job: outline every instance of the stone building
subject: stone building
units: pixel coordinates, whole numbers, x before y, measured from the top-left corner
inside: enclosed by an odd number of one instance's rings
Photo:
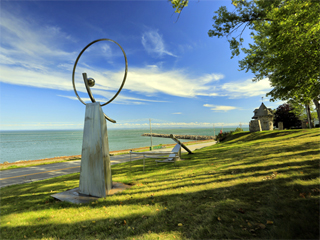
[[[273,130],[273,114],[271,109],[266,107],[264,104],[263,102],[259,108],[254,110],[254,116],[251,118],[255,120],[251,120],[249,124],[249,128],[250,132],[262,131],[269,130]]]

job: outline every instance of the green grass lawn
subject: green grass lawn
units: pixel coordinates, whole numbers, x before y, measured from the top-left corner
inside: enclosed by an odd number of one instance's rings
[[[197,151],[190,155],[183,155],[184,161],[177,162],[176,167],[172,164],[155,164],[154,160],[146,160],[146,172],[142,172],[142,160],[132,162],[132,169],[130,173],[130,162],[112,166],[113,181],[129,183],[133,186],[119,194],[114,195],[90,204],[79,205],[56,201],[49,195],[79,186],[79,173],[37,182],[12,186],[0,189],[1,197],[1,239],[22,239],[26,238],[49,239],[168,239],[227,239],[251,238],[268,239],[319,239],[319,196],[320,192],[319,179],[319,150],[320,134],[319,129],[304,130],[267,131],[255,133],[243,132],[233,134],[224,142]]]

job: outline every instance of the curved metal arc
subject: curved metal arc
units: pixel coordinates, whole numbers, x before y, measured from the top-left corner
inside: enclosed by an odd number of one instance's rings
[[[100,41],[110,41],[118,45],[122,51],[124,55],[125,61],[125,69],[124,78],[122,83],[119,89],[115,95],[107,102],[99,105],[104,106],[111,102],[115,99],[122,89],[125,83],[127,75],[127,70],[128,66],[127,59],[126,55],[122,47],[116,42],[110,39],[103,38],[105,39],[99,39],[94,41],[90,43],[81,51],[76,60],[73,68],[72,79],[73,88],[76,95],[80,102],[82,102],[85,106],[86,104],[79,96],[76,90],[75,82],[74,79],[76,67],[79,60],[84,51],[93,44]]]
[[[123,53],[125,61],[125,71],[123,80],[121,85],[119,89],[115,95],[107,102],[101,105],[102,106],[104,106],[113,101],[118,95],[122,89],[125,83],[127,75],[128,67],[127,58],[124,50],[118,43],[114,41],[109,39],[109,41],[113,42],[119,46]]]
[[[113,123],[116,123],[116,120],[114,120],[109,117],[104,113],[104,117],[109,121]]]

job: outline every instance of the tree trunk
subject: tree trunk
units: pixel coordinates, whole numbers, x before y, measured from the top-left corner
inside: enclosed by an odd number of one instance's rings
[[[319,98],[315,98],[314,100],[313,98],[313,101],[315,105],[318,117],[319,122],[320,120],[320,109]]]
[[[305,105],[306,111],[306,113],[308,121],[309,128],[311,129],[311,116],[309,104],[307,104]]]

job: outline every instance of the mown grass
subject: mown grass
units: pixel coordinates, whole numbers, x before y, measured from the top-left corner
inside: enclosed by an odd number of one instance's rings
[[[191,155],[183,155],[184,161],[178,162],[176,167],[172,164],[156,164],[151,160],[147,161],[145,173],[142,169],[142,161],[134,161],[130,172],[130,162],[112,166],[113,180],[134,185],[120,194],[110,196],[93,203],[79,205],[56,201],[49,195],[77,187],[79,183],[79,173],[38,182],[12,186],[1,189],[1,239],[41,238],[46,239],[166,239],[237,239],[241,238],[278,239],[319,239],[319,129],[310,130],[298,130],[276,131],[254,133],[242,132],[234,134],[225,142],[199,150]]]

